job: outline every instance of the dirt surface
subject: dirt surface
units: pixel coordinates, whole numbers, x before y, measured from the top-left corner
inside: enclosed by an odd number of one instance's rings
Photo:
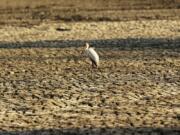
[[[153,21],[104,22],[85,22],[57,23],[49,22],[29,28],[28,27],[4,26],[0,29],[0,130],[0,134],[86,134],[166,134],[178,134],[180,126],[180,92],[180,21],[155,20]],[[88,42],[95,47],[100,57],[100,68],[92,72],[89,60],[81,54],[85,42]]]
[[[49,20],[58,22],[61,21],[118,21],[141,20],[169,20],[167,19],[175,20],[180,19],[180,0],[91,0],[91,2],[88,0],[37,0],[0,0],[0,25],[10,25],[30,27],[33,25],[41,24],[44,21],[49,21]]]
[[[114,134],[121,135],[137,135],[141,134],[150,135],[178,135],[180,131],[180,8],[180,0],[148,0],[144,1],[140,0],[90,0],[55,0],[51,1],[47,0],[39,0],[35,2],[31,0],[1,0],[0,3],[0,110],[0,135],[47,135],[51,134],[56,135],[62,134],[69,135],[81,134],[106,135]],[[95,47],[96,50],[100,56],[100,65],[99,69],[92,70],[89,60],[82,53],[86,42]]]

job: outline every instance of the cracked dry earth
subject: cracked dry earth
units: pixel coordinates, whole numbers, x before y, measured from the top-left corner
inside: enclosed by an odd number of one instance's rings
[[[160,21],[151,21],[108,22],[91,22],[63,23],[49,22],[36,26],[30,28],[5,26],[0,28],[0,130],[0,134],[93,134],[151,134],[156,135],[161,134],[178,134],[180,126],[180,24],[180,20],[168,21],[164,20]],[[100,56],[100,69],[92,72],[89,60],[81,54],[85,42],[88,42],[95,47]]]

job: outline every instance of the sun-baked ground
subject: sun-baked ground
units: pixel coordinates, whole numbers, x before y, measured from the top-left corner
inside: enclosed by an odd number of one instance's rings
[[[132,133],[134,132],[147,134],[152,131],[158,134],[178,133],[180,126],[180,112],[179,108],[180,94],[180,20],[169,21],[161,20],[162,21],[155,20],[153,21],[104,22],[85,22],[57,23],[49,22],[28,28],[12,26],[5,26],[0,29],[0,130],[0,134],[38,134],[47,132],[55,134],[66,133],[79,133],[83,134],[87,133],[96,134],[103,133],[111,134]],[[100,56],[100,65],[99,70],[92,71],[89,60],[82,53],[85,42],[89,42],[96,50]],[[173,129],[167,132],[167,128]],[[135,130],[137,128],[141,129]]]

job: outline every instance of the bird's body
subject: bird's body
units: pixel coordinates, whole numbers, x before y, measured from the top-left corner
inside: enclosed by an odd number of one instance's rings
[[[86,47],[85,52],[87,56],[88,56],[92,63],[92,67],[94,68],[95,66],[97,68],[99,65],[99,56],[95,50],[93,49],[95,48],[89,47],[89,45],[90,44],[86,43]]]

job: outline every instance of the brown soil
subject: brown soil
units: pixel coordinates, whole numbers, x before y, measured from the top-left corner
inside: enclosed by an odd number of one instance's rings
[[[47,20],[56,21],[118,21],[141,20],[153,20],[157,19],[161,20],[168,19],[175,20],[180,19],[180,1],[178,0],[132,0],[91,0],[91,2],[88,0],[52,0],[54,1],[46,0],[38,0],[40,1],[34,0],[17,0],[19,1],[13,0],[2,0],[0,3],[0,25],[17,25],[22,26],[29,27],[35,24],[39,24],[43,21],[49,21]]]
[[[4,27],[0,29],[1,36],[0,51],[0,91],[0,124],[1,134],[58,134],[62,133],[67,134],[97,134],[101,133],[112,134],[133,134],[134,132],[138,134],[147,134],[151,132],[155,134],[162,134],[178,133],[179,129],[179,111],[180,65],[180,35],[179,31],[180,25],[180,21],[131,21],[129,22],[97,22],[59,23],[49,23],[43,24],[29,28],[9,26]],[[86,41],[95,47],[100,56],[100,69],[92,71],[88,60],[81,54],[82,46]]]
[[[117,10],[117,1],[113,0],[109,3],[99,0],[99,5],[92,0],[92,5],[88,5],[86,0],[78,6],[80,0],[74,3],[68,0],[66,4],[67,8],[63,4],[63,0],[60,0],[61,5],[55,0],[51,2],[47,0],[34,2],[27,0],[19,0],[18,5],[14,1],[10,3],[6,0],[2,0],[0,6],[0,104],[0,134],[5,135],[12,135],[21,134],[25,135],[64,134],[68,135],[83,134],[92,134],[96,135],[100,134],[137,135],[141,134],[150,135],[177,135],[180,131],[180,41],[180,19],[178,0],[171,1],[172,3],[161,4],[165,1],[160,1],[151,0],[152,3],[136,1],[132,1],[131,6],[127,6],[126,1],[120,1]],[[100,56],[100,65],[99,69],[92,70],[89,60],[82,54],[85,42],[89,42],[96,50]],[[71,21],[88,20],[91,22],[62,22],[62,20]],[[152,5],[156,2],[157,6]]]

